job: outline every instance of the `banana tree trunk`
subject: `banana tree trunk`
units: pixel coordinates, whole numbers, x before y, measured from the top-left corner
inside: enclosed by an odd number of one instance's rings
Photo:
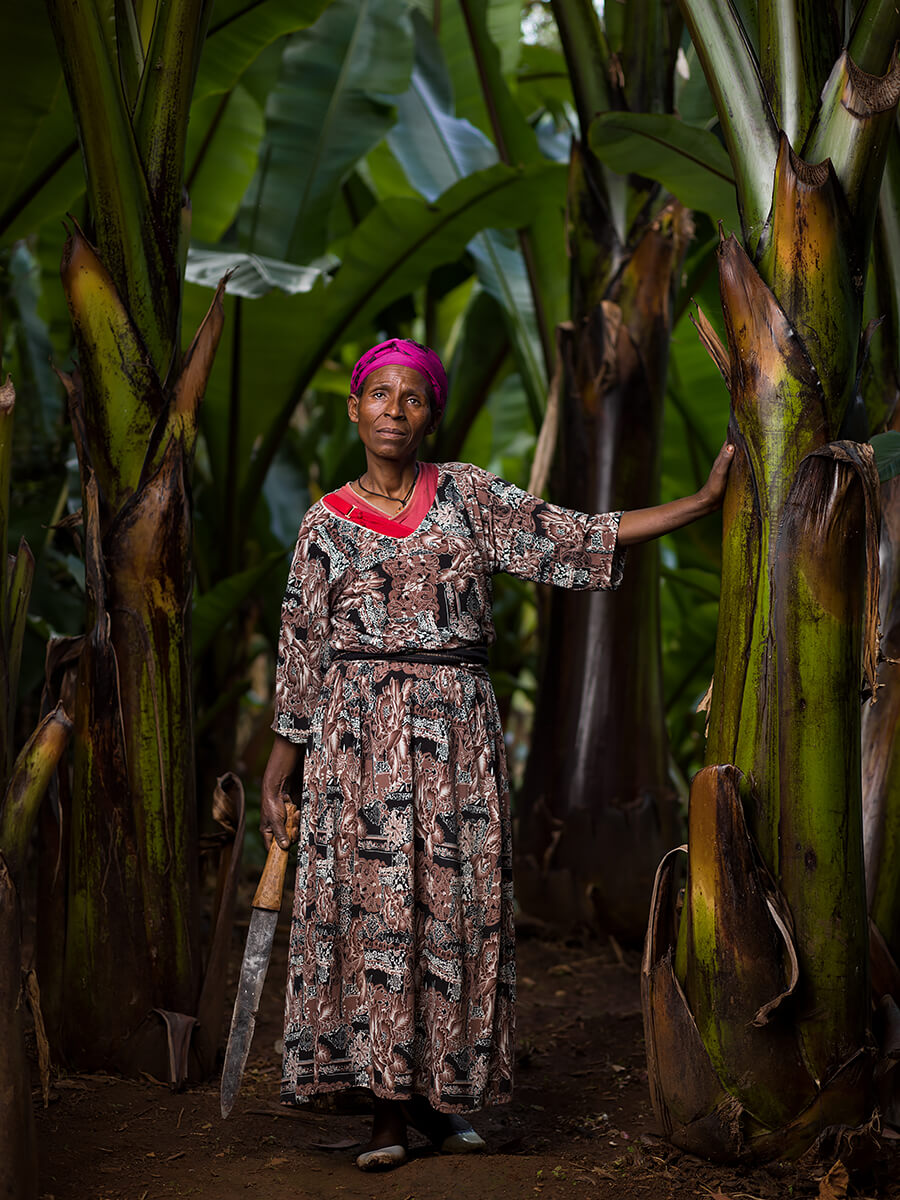
[[[581,0],[558,0],[553,6],[573,84],[583,144],[573,146],[569,185],[570,288],[572,320],[557,332],[561,374],[559,436],[551,490],[558,503],[586,511],[606,511],[652,505],[659,498],[660,438],[675,284],[692,231],[689,215],[674,201],[666,207],[641,184],[610,175],[586,148],[588,125],[597,111],[629,105],[670,108],[675,26],[670,7],[648,0],[629,6],[623,52],[629,67],[622,88],[607,77],[609,49],[592,5]],[[668,779],[668,756],[661,683],[658,550],[651,546],[631,550],[624,583],[615,595],[554,593],[550,600],[531,750],[522,792],[516,889],[525,908],[550,912],[562,922],[587,921],[633,940],[644,932],[654,867],[677,834],[677,801]],[[623,224],[625,211],[639,214],[627,230]]]
[[[88,1068],[102,1062],[124,1071],[148,1070],[164,1075],[165,1034],[152,1009],[194,1014],[200,987],[196,806],[194,791],[190,637],[191,573],[191,516],[188,476],[196,435],[198,407],[224,320],[221,287],[176,379],[167,390],[155,379],[164,410],[148,439],[140,474],[117,511],[111,514],[92,466],[94,458],[86,415],[90,399],[80,373],[65,379],[84,479],[86,579],[91,623],[77,677],[68,913],[65,934],[62,1029],[68,1060]],[[69,270],[66,277],[78,344],[87,359],[95,345],[94,325],[77,304]],[[76,231],[66,254],[102,277],[102,268],[93,250]],[[119,319],[117,335],[126,348],[135,335],[125,312],[112,306]],[[122,977],[131,985],[123,996]]]
[[[142,31],[117,10],[114,23],[98,0],[47,0],[85,161],[94,244],[76,227],[66,243],[61,273],[75,332],[79,367],[65,382],[82,477],[87,591],[86,633],[76,684],[74,763],[66,924],[58,939],[62,1011],[50,1014],[50,1027],[62,1031],[62,1053],[75,1066],[167,1075],[166,1035],[154,1008],[194,1018],[200,989],[198,869],[192,726],[190,615],[192,585],[190,477],[199,407],[223,322],[221,286],[188,354],[180,351],[181,294],[191,212],[183,193],[185,139],[193,84],[211,8],[209,0],[158,0]]]
[[[839,438],[857,398],[864,283],[884,155],[900,88],[897,62],[883,79],[863,74],[843,52],[821,91],[808,79],[799,90],[819,96],[798,156],[777,129],[746,37],[735,68],[737,16],[708,0],[684,0],[684,10],[705,69],[720,89],[720,118],[726,120],[748,252],[732,236],[719,245],[719,267],[727,351],[701,316],[699,330],[732,391],[732,438],[737,447],[724,509],[723,582],[705,769],[692,784],[686,889],[682,913],[676,917],[672,862],[660,868],[643,967],[643,1003],[653,1104],[666,1131],[679,1145],[711,1158],[762,1159],[799,1154],[818,1138],[863,1125],[873,1112],[873,1072],[859,742],[861,681],[874,688],[877,648],[879,487],[871,447]],[[777,141],[769,216],[759,222],[767,144]],[[761,123],[766,130],[755,160],[741,134]],[[785,75],[773,72],[782,90],[775,108],[785,104]],[[685,1048],[690,1065],[679,1068],[675,1054]],[[760,11],[771,18],[775,5],[763,0]]]
[[[677,800],[670,783],[661,686],[658,549],[652,545],[631,549],[624,583],[615,594],[553,592],[545,641],[545,661],[524,788],[529,818],[522,831],[524,850],[516,882],[526,908],[532,895],[549,888],[551,911],[569,920],[586,920],[631,939],[645,926],[655,864],[678,836]],[[658,502],[660,441],[674,282],[691,232],[688,214],[674,203],[646,231],[610,293],[579,322],[559,329],[559,351],[563,377],[554,497],[563,505],[589,512],[643,507]]]

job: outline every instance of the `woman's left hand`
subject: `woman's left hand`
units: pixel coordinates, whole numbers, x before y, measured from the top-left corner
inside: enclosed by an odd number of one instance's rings
[[[706,511],[712,512],[720,508],[723,502],[727,484],[727,478],[734,456],[735,448],[732,443],[726,442],[721,448],[714,462],[707,480],[697,494],[702,500]]]

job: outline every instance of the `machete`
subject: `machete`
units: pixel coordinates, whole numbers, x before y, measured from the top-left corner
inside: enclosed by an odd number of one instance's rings
[[[254,1032],[258,1009],[267,971],[282,898],[288,855],[273,838],[259,884],[252,902],[252,910],[223,1069],[220,1092],[221,1114],[224,1119],[229,1115],[240,1086]],[[293,842],[296,838],[299,824],[299,813],[295,806],[289,803],[285,805],[286,812],[285,825],[288,838]]]

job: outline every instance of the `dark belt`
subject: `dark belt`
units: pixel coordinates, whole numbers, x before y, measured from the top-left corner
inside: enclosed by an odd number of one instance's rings
[[[474,644],[463,647],[454,647],[436,651],[409,651],[389,652],[374,650],[338,650],[333,653],[331,662],[344,661],[372,661],[408,664],[428,664],[486,668],[488,664],[488,650],[486,644]]]

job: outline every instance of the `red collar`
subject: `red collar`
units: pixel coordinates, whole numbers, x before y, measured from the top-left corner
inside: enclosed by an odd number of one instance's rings
[[[347,484],[323,497],[323,503],[329,511],[371,531],[397,538],[405,538],[417,530],[434,501],[439,473],[436,465],[432,463],[421,463],[413,495],[409,503],[396,518],[390,517],[361,497]]]

